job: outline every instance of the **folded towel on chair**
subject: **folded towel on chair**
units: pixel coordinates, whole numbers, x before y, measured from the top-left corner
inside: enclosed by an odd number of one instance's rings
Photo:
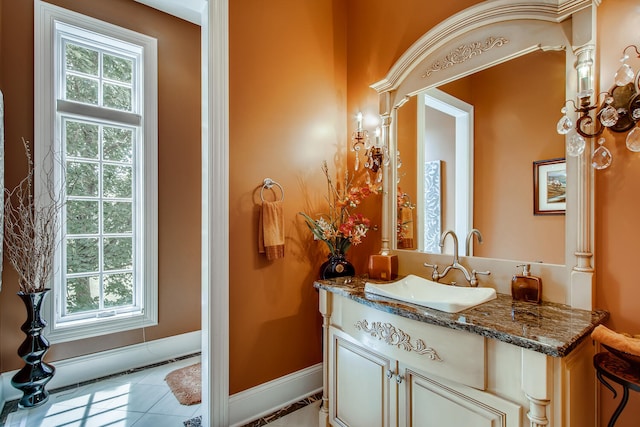
[[[262,205],[259,222],[259,240],[258,244],[260,253],[265,253],[268,260],[273,260],[284,257],[284,244],[285,240],[284,225],[283,206],[282,201],[265,201]]]
[[[591,334],[592,339],[622,352],[635,355],[640,356],[640,339],[631,337],[611,330],[603,325],[598,325]]]

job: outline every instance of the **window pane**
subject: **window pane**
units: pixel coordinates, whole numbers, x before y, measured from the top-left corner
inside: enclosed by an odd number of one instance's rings
[[[72,75],[66,75],[66,99],[69,100],[81,102],[94,105],[98,105],[98,82],[95,80]]]
[[[65,122],[66,126],[66,154],[69,156],[80,157],[92,159],[96,159],[98,155],[98,146],[99,130],[98,125],[74,121],[68,120]]]
[[[70,196],[98,196],[99,182],[99,172],[98,165],[93,163],[75,162],[69,161],[67,164],[67,186],[67,194]]]
[[[103,134],[103,156],[105,160],[127,163],[131,163],[133,159],[133,130],[129,129],[110,127],[104,127]]]
[[[67,273],[74,273],[97,272],[99,267],[99,253],[98,238],[79,238],[77,239],[71,239],[67,240]]]
[[[104,202],[103,204],[104,226],[103,233],[128,233],[132,232],[132,203],[128,202]]]
[[[104,83],[103,88],[103,105],[106,107],[126,111],[131,111],[132,107],[132,97],[131,88],[113,84]]]
[[[67,214],[67,234],[97,234],[99,231],[99,203],[96,201],[86,201],[70,200],[66,202]]]
[[[108,54],[104,54],[103,59],[103,75],[105,78],[125,83],[132,83],[133,64],[132,60],[114,56]]]
[[[104,270],[112,270],[131,269],[133,264],[133,255],[132,238],[126,237],[121,237],[117,238],[104,238]]]
[[[98,76],[99,64],[99,54],[97,51],[68,43],[66,45],[66,69],[80,72],[95,76]]]
[[[99,300],[100,296],[99,289],[99,276],[92,276],[90,277],[84,277],[68,279],[67,282],[67,293],[66,308],[68,313],[75,313],[96,310],[99,308]]]
[[[128,198],[132,197],[132,168],[127,166],[104,165],[103,190],[103,197],[120,198]]]
[[[133,304],[133,276],[130,272],[123,274],[104,275],[104,307],[113,307],[124,306]]]

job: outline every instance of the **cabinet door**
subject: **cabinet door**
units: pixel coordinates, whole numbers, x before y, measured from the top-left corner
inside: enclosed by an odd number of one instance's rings
[[[396,425],[396,404],[395,361],[363,347],[347,335],[331,327],[330,338],[329,418],[332,426],[369,427],[391,427]]]
[[[415,427],[453,426],[476,427],[521,427],[521,407],[518,405],[485,392],[455,383],[426,377],[410,369],[399,366],[402,377],[399,393],[399,425]]]

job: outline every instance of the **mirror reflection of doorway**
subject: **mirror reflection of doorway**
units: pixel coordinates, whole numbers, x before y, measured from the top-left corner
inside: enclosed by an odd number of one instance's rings
[[[423,220],[418,222],[419,249],[427,252],[453,254],[452,241],[447,241],[444,248],[439,247],[441,232],[451,229],[463,240],[472,228],[473,210],[473,106],[437,89],[430,89],[420,94],[418,102],[418,174],[418,199],[416,209]]]

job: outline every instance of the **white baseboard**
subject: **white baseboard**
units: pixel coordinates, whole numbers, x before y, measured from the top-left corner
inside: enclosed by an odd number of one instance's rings
[[[288,405],[301,400],[322,390],[322,363],[315,365],[230,396],[229,401],[229,418],[231,427],[235,427],[243,425],[267,415],[271,414]]]
[[[56,373],[47,386],[48,390],[72,385],[82,382],[144,366],[199,352],[201,348],[201,331],[195,331],[179,335],[83,356],[51,362],[56,369]],[[11,378],[19,371],[4,372],[0,376],[0,409],[8,401],[20,398],[22,393],[11,385]]]

